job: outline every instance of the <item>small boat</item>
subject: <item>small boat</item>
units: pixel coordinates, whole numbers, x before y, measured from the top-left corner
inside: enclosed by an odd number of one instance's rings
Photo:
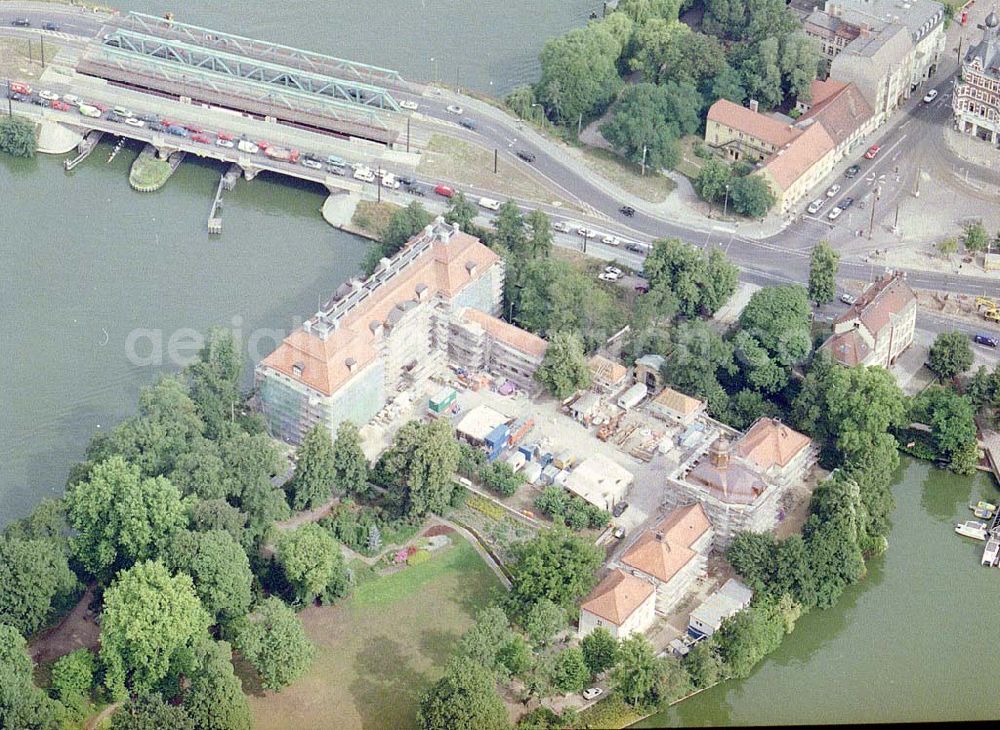
[[[975,539],[985,541],[987,538],[987,523],[971,520],[956,524],[955,530],[958,534]]]
[[[970,504],[969,506],[977,518],[984,519],[990,519],[997,510],[997,505],[989,503],[983,500],[979,500],[976,504]]]
[[[982,559],[982,564],[992,567],[997,565],[1000,560],[1000,539],[992,536],[987,542]]]

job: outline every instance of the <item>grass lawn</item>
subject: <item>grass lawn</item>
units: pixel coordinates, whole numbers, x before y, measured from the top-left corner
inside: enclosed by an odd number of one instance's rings
[[[362,581],[348,601],[333,607],[310,607],[301,613],[308,635],[317,647],[317,656],[308,674],[280,693],[264,692],[241,671],[258,730],[294,728],[413,728],[420,694],[439,677],[454,652],[458,638],[473,624],[475,614],[487,601],[499,582],[469,544],[452,532],[453,545],[424,563],[387,576]]]
[[[37,38],[32,39],[30,53],[27,39],[17,38],[1,38],[0,43],[0,72],[4,79],[8,78],[15,81],[31,81],[39,78],[44,69],[41,63],[40,48]],[[45,59],[48,64],[61,49],[50,38],[46,38],[44,44]],[[6,110],[6,99],[3,106]]]
[[[377,237],[381,237],[382,233],[395,212],[401,207],[391,202],[380,202],[361,200],[357,205],[351,223]]]
[[[168,161],[149,156],[137,158],[130,171],[130,181],[135,185],[143,188],[151,186],[162,186],[172,173]]]
[[[587,146],[582,148],[584,162],[595,171],[628,192],[648,202],[659,203],[664,201],[675,186],[673,181],[647,168],[645,177],[641,173],[641,166],[627,160],[615,153],[601,148]]]
[[[419,168],[422,174],[463,185],[470,185],[495,191],[504,196],[518,196],[542,202],[560,201],[559,193],[521,168],[530,167],[525,163],[513,163],[507,159],[499,159],[498,174],[493,174],[494,150],[435,133],[424,152]],[[477,197],[467,194],[475,201]],[[561,202],[565,205],[571,205],[566,201]]]

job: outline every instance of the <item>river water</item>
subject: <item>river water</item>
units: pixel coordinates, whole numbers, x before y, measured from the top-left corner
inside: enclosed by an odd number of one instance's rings
[[[109,166],[105,145],[70,176],[51,157],[22,162],[0,157],[0,526],[27,513],[42,496],[61,494],[69,467],[80,458],[91,434],[133,413],[139,388],[180,365],[167,351],[171,338],[218,324],[239,330],[245,341],[261,333],[260,354],[270,349],[266,335],[280,336],[315,309],[318,293],[328,293],[356,270],[367,244],[329,228],[318,215],[323,191],[262,177],[226,195],[224,235],[211,241],[205,232],[205,219],[220,169],[208,163],[186,162],[160,193],[142,196],[128,189],[127,169],[137,150],[127,150]],[[995,682],[988,672],[1000,572],[979,566],[982,545],[954,535],[950,523],[968,517],[968,501],[998,494],[986,477],[965,480],[906,459],[895,489],[898,502],[889,554],[871,564],[869,578],[846,593],[836,608],[804,616],[795,632],[743,682],[731,682],[699,695],[646,724],[697,725],[984,719],[1000,715]],[[583,23],[598,0],[378,0],[333,4],[304,0],[183,3],[140,0],[131,7],[154,14],[173,10],[181,20],[390,67],[418,80],[440,79],[497,95],[534,78],[543,39]],[[141,330],[142,336],[129,354],[130,337]],[[164,352],[159,358],[153,346],[158,336]]]
[[[905,457],[893,490],[897,501],[888,553],[870,563],[865,581],[849,589],[834,608],[805,615],[777,651],[762,662],[746,680],[723,683],[639,724],[638,727],[780,724],[845,724],[883,722],[985,720],[1000,717],[995,668],[990,659],[996,637],[996,615],[1000,589],[1000,570],[979,565],[984,543],[958,536],[953,530],[954,521],[972,519],[967,505],[984,497],[996,502],[998,493],[989,475],[962,478]]]

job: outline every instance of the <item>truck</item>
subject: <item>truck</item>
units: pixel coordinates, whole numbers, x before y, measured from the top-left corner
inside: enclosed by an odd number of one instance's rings
[[[371,169],[365,166],[360,166],[354,171],[353,175],[354,179],[365,182],[374,182],[375,176]]]
[[[296,163],[299,158],[299,152],[294,149],[289,149],[278,147],[270,146],[264,150],[264,154],[269,158],[279,161]]]

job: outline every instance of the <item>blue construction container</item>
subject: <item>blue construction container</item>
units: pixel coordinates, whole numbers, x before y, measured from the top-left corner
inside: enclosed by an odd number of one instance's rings
[[[492,462],[500,455],[507,445],[510,433],[509,425],[505,424],[500,424],[489,433],[485,439],[488,460]]]

